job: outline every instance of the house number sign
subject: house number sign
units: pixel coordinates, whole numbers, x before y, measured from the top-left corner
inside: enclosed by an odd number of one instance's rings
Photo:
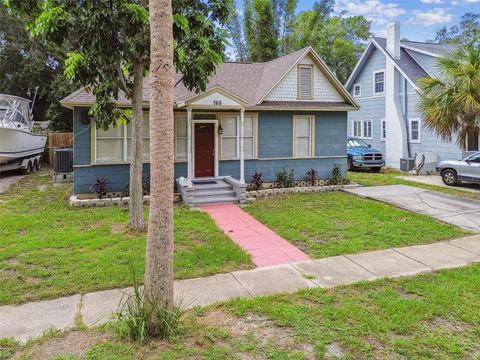
[[[220,106],[222,105],[222,101],[220,100],[213,100],[213,105],[216,106]]]

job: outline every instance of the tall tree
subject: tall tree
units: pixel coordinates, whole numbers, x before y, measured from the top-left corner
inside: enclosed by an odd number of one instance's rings
[[[26,18],[15,15],[0,1],[0,92],[27,98],[32,98],[35,92],[35,87],[40,86],[33,110],[34,119],[38,121],[48,121],[51,130],[72,131],[71,110],[62,108],[59,101],[70,93],[74,91],[78,85],[65,79],[63,75],[63,62],[66,54],[55,49],[39,39],[33,39],[26,28]]]
[[[283,14],[284,14],[283,23],[281,26],[281,52],[284,56],[292,46],[290,42],[294,24],[295,20],[295,13],[297,6],[298,0],[286,0],[284,6],[285,6]]]
[[[278,39],[276,35],[274,13],[272,3],[268,0],[245,0],[244,5],[244,29],[249,58],[249,60],[257,62],[263,62],[271,60],[278,56]]]
[[[465,14],[461,17],[459,26],[455,25],[448,28],[444,26],[436,30],[436,36],[434,40],[435,42],[447,44],[468,44],[474,42],[478,45],[480,41],[480,13],[472,13],[470,12]]]
[[[227,26],[229,33],[229,37],[231,41],[235,51],[236,55],[236,60],[240,61],[244,61],[248,60],[248,53],[246,45],[244,39],[244,35],[242,27],[241,18],[239,10],[235,8],[231,13],[228,21]]]
[[[480,48],[476,45],[472,43],[461,47],[456,53],[439,59],[438,64],[441,76],[424,78],[419,80],[419,85],[422,91],[419,106],[427,127],[435,132],[445,140],[450,141],[456,136],[458,145],[464,149],[466,148],[466,140],[469,135],[477,139],[480,132]]]
[[[170,310],[174,307],[173,288],[173,216],[174,150],[173,91],[174,74],[173,53],[173,37],[172,26],[173,20],[171,0],[150,0],[150,9],[151,58],[149,79],[150,87],[150,155],[151,159],[150,208],[146,254],[145,289],[144,293],[147,306],[159,306],[163,309]],[[162,325],[157,323],[160,319],[153,317],[149,320],[151,327],[154,329]]]

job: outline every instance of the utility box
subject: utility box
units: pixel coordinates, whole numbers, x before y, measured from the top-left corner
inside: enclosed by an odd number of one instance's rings
[[[414,168],[415,166],[415,159],[413,158],[401,158],[400,161],[400,170],[404,172],[408,172]]]
[[[72,177],[73,167],[73,148],[58,148],[54,150],[54,181],[70,181]]]

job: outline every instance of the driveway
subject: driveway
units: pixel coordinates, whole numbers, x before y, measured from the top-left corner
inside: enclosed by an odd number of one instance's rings
[[[436,175],[426,175],[424,176],[400,176],[397,178],[401,179],[428,185],[433,185],[443,187],[449,187],[444,184],[440,176]],[[480,185],[476,184],[462,184],[454,188],[461,190],[469,192],[476,193],[480,194]]]
[[[345,189],[344,191],[358,196],[377,200],[391,204],[404,209],[422,214],[428,215],[439,220],[458,226],[471,231],[480,232],[480,200],[473,200],[445,194],[416,187],[401,185],[387,185],[385,186],[376,186]]]

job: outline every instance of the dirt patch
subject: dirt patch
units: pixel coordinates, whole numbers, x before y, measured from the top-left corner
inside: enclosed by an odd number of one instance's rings
[[[472,329],[472,325],[464,322],[459,321],[455,321],[441,317],[437,317],[428,323],[428,327],[432,330],[439,329],[449,332],[461,332],[466,331]]]
[[[39,192],[43,192],[47,190],[48,186],[43,184],[44,185],[38,185],[38,187],[37,188]]]
[[[6,263],[7,262],[11,264],[18,264],[19,261],[18,260],[16,257],[10,257],[6,259]]]
[[[422,299],[422,296],[419,295],[405,290],[403,289],[399,289],[399,293],[402,298],[411,299],[418,299],[418,300]]]
[[[46,341],[33,345],[21,354],[17,354],[12,357],[12,360],[24,358],[30,358],[38,360],[50,359],[62,355],[69,355],[77,357],[83,357],[88,349],[96,343],[107,340],[110,336],[109,334],[100,332],[90,332],[74,330],[58,338],[49,339]]]
[[[340,359],[344,357],[345,353],[339,343],[335,342],[333,342],[326,346],[326,348],[325,357],[331,359]]]
[[[302,344],[295,342],[294,335],[292,329],[288,327],[283,327],[276,324],[270,320],[265,316],[259,314],[249,313],[241,317],[236,316],[220,309],[216,309],[209,312],[202,317],[200,321],[211,327],[219,327],[228,331],[231,339],[237,339],[248,338],[253,335],[256,341],[261,345],[274,345],[275,347],[287,349],[294,351],[303,351],[306,359],[316,359],[313,348],[310,344]],[[253,359],[250,354],[243,354],[241,359]],[[255,359],[260,359],[256,355]]]
[[[120,223],[116,223],[118,224],[112,224],[111,227],[111,233],[114,235],[124,234],[126,232],[127,228],[126,224]]]

